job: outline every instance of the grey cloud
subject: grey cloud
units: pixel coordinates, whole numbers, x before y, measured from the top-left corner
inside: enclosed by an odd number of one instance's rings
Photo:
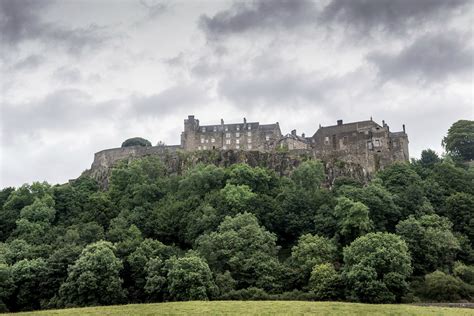
[[[56,24],[44,22],[41,18],[41,14],[51,3],[51,1],[17,0],[2,0],[0,3],[0,44],[15,47],[21,42],[30,40],[39,41],[45,44],[62,45],[71,53],[81,53],[83,49],[97,46],[111,37],[105,34],[105,28],[95,25],[91,25],[85,28],[76,28],[72,29],[63,27]]]
[[[379,76],[384,82],[392,79],[399,80],[411,77],[424,82],[441,81],[455,74],[466,72],[472,72],[474,64],[474,50],[472,44],[472,34],[462,34],[452,31],[448,31],[438,34],[427,34],[419,38],[401,50],[398,54],[377,52],[372,53],[367,56],[368,61],[377,66],[378,70]]]
[[[159,0],[151,1],[153,0],[140,0],[140,4],[147,10],[147,16],[149,19],[153,19],[160,15],[166,11],[169,5],[167,1]]]
[[[15,104],[7,103],[2,106],[2,124],[1,131],[3,143],[11,143],[22,137],[33,138],[40,132],[45,130],[58,132],[62,130],[70,130],[79,127],[84,127],[109,113],[110,108],[113,104],[107,102],[103,103],[94,104],[91,96],[79,90],[71,89],[64,89],[53,92],[42,99],[20,104]]]
[[[45,57],[41,55],[33,54],[16,62],[12,67],[13,70],[18,71],[35,69],[45,61]]]
[[[200,17],[199,24],[200,28],[206,32],[208,38],[215,39],[229,34],[240,33],[253,29],[272,28],[279,27],[292,28],[308,22],[314,22],[317,14],[317,8],[314,2],[307,0],[279,0],[275,1],[267,0],[258,0],[251,3],[235,3],[230,9],[222,11],[211,17],[204,15]]]
[[[68,84],[72,83],[76,83],[82,80],[82,75],[79,69],[64,66],[59,68],[53,73],[53,78],[60,82]]]
[[[133,111],[140,116],[163,116],[180,110],[181,109],[190,109],[197,106],[204,106],[210,101],[206,91],[201,87],[194,85],[182,85],[177,85],[167,89],[157,94],[146,96],[133,96],[130,101]]]
[[[465,5],[472,4],[472,1],[466,0],[360,0],[333,0],[326,6],[321,15],[321,21],[325,23],[338,22],[349,27],[366,34],[377,30],[395,33],[404,33],[408,26],[419,27],[424,23],[436,17],[445,20],[452,11]]]

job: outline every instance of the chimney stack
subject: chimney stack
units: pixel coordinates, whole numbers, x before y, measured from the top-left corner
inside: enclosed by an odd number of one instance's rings
[[[305,138],[305,133],[302,133],[302,137]]]
[[[291,134],[294,136],[296,136],[296,129],[295,129],[291,131]]]
[[[224,121],[225,120],[221,119],[221,125],[224,125]]]
[[[403,126],[403,132],[406,133],[405,124],[401,125]]]
[[[339,126],[343,125],[343,120],[337,120],[337,125]]]

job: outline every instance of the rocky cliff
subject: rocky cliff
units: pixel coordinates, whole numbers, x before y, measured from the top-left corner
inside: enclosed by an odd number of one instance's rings
[[[89,176],[97,180],[105,190],[108,186],[108,180],[110,176],[112,168],[120,161],[124,160],[129,161],[152,155],[160,158],[168,169],[170,174],[174,174],[178,175],[200,163],[211,164],[218,166],[226,167],[236,163],[245,163],[253,167],[258,166],[274,170],[278,175],[289,175],[301,162],[311,159],[316,159],[313,152],[307,150],[303,150],[287,152],[272,152],[221,150],[215,150],[188,152],[184,152],[175,147],[138,147],[132,147],[109,149],[96,153],[91,168],[83,173],[83,176]],[[360,164],[342,161],[335,158],[328,157],[322,160],[325,165],[327,178],[326,185],[331,186],[336,178],[343,176],[353,178],[363,182],[369,181],[370,175]]]

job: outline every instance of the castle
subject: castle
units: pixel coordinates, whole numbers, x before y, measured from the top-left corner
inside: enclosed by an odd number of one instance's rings
[[[273,124],[261,124],[257,122],[248,122],[245,118],[239,123],[226,124],[223,119],[218,125],[202,125],[193,115],[189,115],[184,121],[184,129],[181,135],[181,145],[143,147],[139,146],[108,149],[96,153],[94,159],[91,170],[105,170],[119,160],[136,158],[151,155],[163,155],[180,151],[191,152],[196,151],[243,152],[277,153],[286,153],[319,159],[326,161],[338,161],[360,166],[366,174],[371,174],[395,162],[409,160],[408,139],[404,124],[402,131],[392,132],[384,120],[381,126],[371,119],[364,121],[345,123],[339,119],[336,125],[326,126],[320,126],[313,136],[297,135],[296,130],[283,136],[278,122]]]
[[[403,124],[403,131],[391,132],[389,126],[383,121],[381,126],[372,120],[349,123],[338,120],[336,125],[324,127],[320,126],[313,136],[307,138],[303,133],[300,137],[294,129],[290,134],[282,135],[278,122],[274,124],[261,124],[257,122],[249,122],[245,119],[240,123],[225,124],[223,119],[219,125],[200,125],[198,120],[191,114],[184,122],[184,130],[181,135],[181,148],[186,151],[205,150],[240,150],[273,151],[281,150],[310,152],[315,158],[326,160],[331,159],[354,162],[364,166],[368,172],[373,172],[396,161],[409,161],[408,138]]]

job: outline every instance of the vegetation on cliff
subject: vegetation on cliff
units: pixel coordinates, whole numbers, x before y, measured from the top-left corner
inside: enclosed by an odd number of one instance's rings
[[[122,143],[121,147],[140,146],[147,147],[152,146],[151,142],[143,138],[139,137],[133,137],[135,138],[130,138],[126,140]]]
[[[190,300],[243,300],[256,299],[343,300],[376,303],[390,303],[423,300],[471,300],[474,296],[474,214],[474,171],[450,157],[440,157],[427,149],[420,160],[393,165],[377,173],[372,181],[366,184],[344,177],[337,178],[330,189],[323,185],[325,168],[320,161],[302,162],[288,177],[262,167],[239,163],[226,166],[198,163],[179,174],[170,171],[160,158],[152,156],[120,163],[112,169],[107,191],[101,190],[95,180],[85,177],[64,185],[52,186],[46,183],[26,184],[18,188],[6,188],[0,191],[0,311],[19,311],[61,307]]]

